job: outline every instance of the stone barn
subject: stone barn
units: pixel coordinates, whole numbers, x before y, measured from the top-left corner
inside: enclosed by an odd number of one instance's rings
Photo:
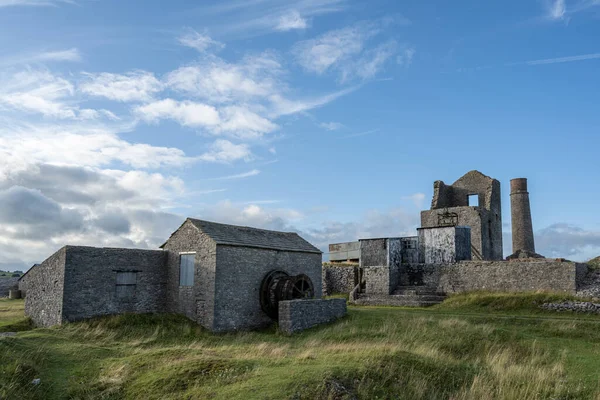
[[[165,312],[183,314],[211,331],[220,332],[261,328],[278,321],[281,330],[290,333],[341,317],[346,314],[346,302],[342,299],[322,300],[321,251],[295,233],[274,231],[216,223],[188,218],[158,250],[151,250],[65,246],[40,264],[31,269],[22,283],[26,288],[25,312],[37,326],[50,326],[97,316],[124,313],[154,313]]]
[[[259,328],[271,324],[271,319],[262,309],[260,299],[262,281],[270,271],[281,271],[291,276],[306,275],[314,284],[314,297],[320,298],[322,293],[321,278],[322,252],[295,233],[288,233],[222,224],[194,219],[187,219],[179,229],[161,246],[168,254],[166,263],[167,285],[167,311],[186,315],[208,329],[219,331]]]

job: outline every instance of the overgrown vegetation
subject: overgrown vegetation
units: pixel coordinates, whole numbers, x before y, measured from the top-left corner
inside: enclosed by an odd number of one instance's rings
[[[182,398],[255,399],[584,399],[600,398],[597,372],[600,367],[600,317],[557,314],[537,310],[534,304],[561,297],[547,294],[499,295],[478,293],[452,297],[444,304],[428,309],[414,309],[383,307],[351,307],[347,318],[334,324],[317,328],[289,337],[278,333],[275,327],[266,331],[213,335],[183,317],[168,315],[125,315],[101,318],[51,329],[34,329],[0,339],[0,398],[178,399]],[[0,300],[0,328],[26,322],[22,315],[22,301]],[[41,379],[39,386],[30,383],[35,378]]]
[[[600,269],[600,256],[599,256],[592,259],[587,262],[588,266],[593,269]]]

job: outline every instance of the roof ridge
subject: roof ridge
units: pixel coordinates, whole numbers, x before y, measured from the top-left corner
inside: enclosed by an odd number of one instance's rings
[[[205,222],[211,224],[219,225],[237,228],[243,228],[268,232],[283,234],[292,234],[297,235],[299,236],[297,232],[287,231],[279,231],[270,229],[258,228],[250,226],[242,225],[227,224],[223,223],[206,220],[195,218],[189,217],[186,219],[193,221]]]

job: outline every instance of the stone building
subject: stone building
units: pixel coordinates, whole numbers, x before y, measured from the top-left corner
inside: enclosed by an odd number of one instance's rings
[[[440,181],[434,182],[434,194],[431,209],[421,213],[422,227],[418,229],[418,237],[371,239],[360,239],[360,258],[358,270],[355,275],[361,278],[349,295],[350,300],[356,304],[379,305],[425,306],[442,302],[446,294],[480,290],[491,291],[558,291],[574,294],[582,288],[589,274],[587,265],[562,260],[546,259],[535,253],[527,179],[521,178],[511,180],[511,204],[513,232],[513,255],[503,261],[502,254],[501,209],[500,204],[500,182],[475,171],[471,171],[450,186]],[[327,273],[329,266],[325,266],[324,276],[328,279],[342,280],[348,276]],[[347,287],[345,282],[327,282],[325,286],[338,288]],[[474,196],[470,205],[469,196]]]
[[[65,246],[39,265],[29,271],[26,279],[27,293],[25,307],[26,314],[39,326],[50,326],[102,315],[125,313],[149,313],[166,312],[183,314],[211,331],[219,332],[260,328],[279,320],[281,329],[291,332],[333,320],[345,314],[345,299],[321,300],[321,251],[296,234],[222,224],[188,218],[162,246],[162,250],[150,250]]]
[[[421,228],[453,226],[469,226],[471,230],[472,256],[474,260],[503,260],[501,204],[500,182],[473,169],[451,185],[447,185],[442,181],[434,181],[434,193],[430,210],[421,212]]]

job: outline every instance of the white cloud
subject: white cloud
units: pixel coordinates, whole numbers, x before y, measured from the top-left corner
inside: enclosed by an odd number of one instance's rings
[[[277,125],[253,112],[241,106],[228,106],[218,110],[214,107],[206,104],[189,101],[178,101],[171,99],[167,99],[137,107],[135,113],[147,122],[156,122],[162,119],[172,119],[185,126],[203,128],[214,134],[221,134],[248,139],[257,138],[276,129]]]
[[[158,168],[164,166],[182,166],[193,161],[193,158],[187,157],[181,149],[131,143],[119,138],[116,134],[105,128],[78,124],[72,125],[49,126],[24,125],[18,126],[13,123],[6,127],[0,127],[0,178],[8,170],[34,162],[96,167],[109,165],[114,162],[119,162],[135,168]]]
[[[163,89],[161,82],[152,73],[145,71],[138,70],[123,74],[103,73],[97,74],[87,73],[83,73],[85,80],[79,84],[78,89],[82,92],[89,95],[99,97],[104,97],[112,100],[124,102],[147,101],[152,100],[153,96]]]
[[[260,174],[260,170],[256,169],[253,169],[253,170],[246,172],[238,174],[225,176],[214,178],[208,179],[211,180],[230,180],[241,179],[258,175]]]
[[[548,5],[548,17],[554,20],[560,20],[565,18],[566,11],[566,7],[565,0],[552,0]]]
[[[0,62],[0,66],[9,66],[23,64],[28,64],[52,62],[79,62],[82,58],[79,50],[75,48],[70,49],[54,51],[48,51],[24,54],[19,55],[12,57],[6,57]]]
[[[196,31],[192,29],[188,29],[187,32],[178,38],[178,42],[183,45],[194,49],[202,53],[209,49],[209,48],[214,47],[219,49],[224,47],[224,44],[214,40],[206,34],[201,34]]]
[[[384,65],[397,51],[397,43],[392,39],[372,47],[367,46],[368,42],[382,32],[387,21],[381,22],[365,22],[341,29],[330,31],[314,39],[299,42],[293,47],[292,51],[297,62],[306,70],[320,75],[327,72],[336,71],[340,72],[340,80],[343,82],[353,78],[365,79],[372,78],[382,69]]]
[[[74,87],[68,80],[54,75],[47,71],[41,70],[26,70],[17,73],[10,77],[0,80],[0,106],[10,107],[22,111],[33,113],[40,113],[45,116],[63,119],[76,118],[76,108],[68,103],[67,98],[71,97],[74,93]]]
[[[281,65],[274,54],[268,52],[255,56],[247,56],[238,64],[228,63],[217,57],[209,57],[194,64],[182,67],[168,74],[166,80],[168,87],[187,95],[204,99],[219,103],[264,98],[275,92],[279,91],[284,85],[278,79],[282,72]]]
[[[526,62],[525,64],[530,65],[540,65],[549,64],[570,62],[591,60],[594,59],[600,59],[600,53],[593,53],[591,54],[587,54],[581,55],[555,58],[536,60]]]
[[[340,129],[344,127],[344,125],[338,122],[326,122],[324,123],[320,123],[319,126],[329,131],[334,131]]]
[[[201,161],[216,162],[223,162],[227,163],[241,159],[248,161],[252,158],[252,154],[248,145],[242,144],[237,145],[227,140],[220,139],[215,141],[211,147],[210,151],[198,157]]]
[[[570,224],[562,223],[557,223],[535,232],[536,250],[539,253],[550,258],[566,258],[578,261],[586,261],[594,257],[600,256],[600,231],[587,230]]]
[[[306,29],[308,25],[306,20],[301,15],[297,10],[292,10],[285,14],[280,17],[275,29],[279,31],[286,31],[298,29]]]
[[[362,52],[366,41],[378,33],[378,29],[370,26],[360,25],[354,26],[328,32],[314,39],[299,42],[294,47],[293,52],[297,60],[306,70],[320,74],[337,65]]]

